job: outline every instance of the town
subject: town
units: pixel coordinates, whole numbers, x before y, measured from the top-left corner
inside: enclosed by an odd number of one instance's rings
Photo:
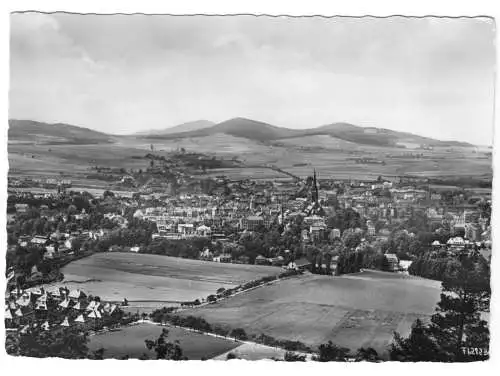
[[[464,251],[479,252],[488,259],[491,253],[491,193],[477,192],[472,189],[430,187],[425,180],[386,179],[380,177],[374,181],[344,181],[320,178],[313,172],[305,181],[231,181],[223,176],[217,177],[212,194],[190,193],[186,192],[176,195],[135,193],[130,197],[121,196],[119,192],[106,191],[100,196],[95,197],[84,191],[73,191],[62,181],[57,184],[57,193],[35,193],[10,191],[8,199],[8,256],[30,247],[42,249],[44,260],[63,259],[93,252],[122,251],[159,254],[217,262],[270,265],[286,267],[298,260],[309,262],[314,271],[324,273],[344,273],[337,269],[338,261],[352,253],[362,252],[366,258],[357,268],[376,267],[394,271],[417,272],[411,268],[412,261],[431,258],[438,260],[447,259]],[[32,276],[22,275],[29,280]]]

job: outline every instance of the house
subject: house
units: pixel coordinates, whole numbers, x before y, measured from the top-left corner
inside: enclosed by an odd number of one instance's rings
[[[141,209],[137,209],[134,213],[133,216],[134,218],[143,219],[145,215],[143,211]]]
[[[213,258],[213,252],[212,252],[207,248],[200,252],[199,258],[203,260],[212,260]]]
[[[76,243],[77,238],[75,237],[69,237],[69,238],[65,240],[63,244],[67,249],[71,249],[73,248],[73,244]]]
[[[232,260],[232,256],[229,254],[221,254],[221,255],[214,257],[213,260],[214,262],[225,263],[230,263]]]
[[[271,265],[276,266],[283,266],[285,261],[283,257],[281,256],[277,256],[279,257],[272,258],[270,259]]]
[[[258,255],[255,259],[255,264],[258,265],[268,265],[268,259],[261,255]]]
[[[82,298],[85,298],[86,296],[82,291],[78,289],[75,289],[71,291],[69,295],[69,298],[74,300],[78,300]]]
[[[48,238],[48,237],[37,235],[36,235],[31,239],[30,244],[37,246],[44,247],[46,247],[49,243],[50,242]]]
[[[447,246],[451,249],[449,250],[456,250],[463,249],[465,246],[466,245],[464,239],[461,237],[452,237],[454,238],[450,238],[447,242]]]
[[[45,247],[46,251],[43,256],[45,260],[46,259],[52,259],[56,257],[58,253],[58,245],[59,244],[55,243]]]
[[[199,236],[206,237],[210,236],[211,232],[211,228],[207,226],[203,225],[200,225],[196,230],[196,234]]]
[[[311,267],[312,263],[305,258],[300,258],[299,260],[295,261],[296,269],[297,270],[303,270],[308,269]]]
[[[264,218],[260,216],[249,216],[241,220],[241,228],[248,231],[254,231],[260,227],[260,226],[264,226]]]
[[[23,247],[26,247],[30,241],[31,239],[31,237],[29,236],[20,236],[18,239],[18,244]]]
[[[411,260],[400,260],[399,264],[400,268],[400,269],[403,273],[408,274],[409,267],[411,266],[412,262]]]
[[[28,211],[29,207],[29,205],[28,204],[18,203],[20,204],[15,204],[15,208],[17,213],[26,213]]]
[[[394,254],[384,254],[385,260],[387,263],[387,271],[395,272],[399,270],[399,261],[396,255]]]
[[[335,228],[333,229],[332,229],[329,235],[329,237],[330,241],[334,241],[336,239],[340,239],[341,235],[341,231],[339,229]]]
[[[438,241],[440,240],[436,240],[432,242],[431,246],[436,249],[442,248],[440,247],[442,246],[441,243]]]
[[[318,226],[312,225],[314,226],[310,226],[310,237],[312,241],[321,240],[324,236],[325,226]]]

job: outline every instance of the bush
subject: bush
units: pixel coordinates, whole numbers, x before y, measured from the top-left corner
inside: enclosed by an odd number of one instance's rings
[[[299,361],[301,362],[305,362],[306,358],[306,356],[305,355],[301,355],[288,351],[287,351],[284,356],[284,360],[290,362],[295,362]]]
[[[248,339],[248,337],[244,329],[240,328],[235,328],[230,332],[230,336],[239,340],[241,340],[243,341]]]
[[[228,355],[227,353],[226,360],[236,359],[239,359],[236,354],[232,353],[229,353]]]

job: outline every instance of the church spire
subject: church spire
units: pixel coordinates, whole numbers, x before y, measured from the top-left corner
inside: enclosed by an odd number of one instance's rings
[[[316,174],[316,170],[314,169],[313,181],[312,194],[312,201],[316,203],[318,202],[319,195],[318,190],[317,179]]]

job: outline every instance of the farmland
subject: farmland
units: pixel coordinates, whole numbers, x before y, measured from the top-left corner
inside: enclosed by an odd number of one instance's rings
[[[151,141],[154,145],[155,151],[160,154],[181,148],[226,159],[237,157],[245,166],[218,170],[207,170],[207,177],[225,173],[230,179],[241,179],[248,178],[261,179],[286,178],[287,176],[267,168],[268,165],[274,165],[296,175],[304,177],[309,175],[313,165],[322,177],[370,179],[382,175],[402,175],[407,174],[433,177],[452,176],[492,176],[491,158],[478,152],[474,153],[472,148],[436,148],[432,151],[410,148],[385,147],[359,144],[324,135],[319,135],[285,139],[269,143],[264,143],[220,133],[202,137],[149,140],[133,137],[112,137],[113,142],[104,146],[96,144],[84,145],[49,145],[21,142],[14,140],[8,142],[10,175],[46,175],[69,174],[75,179],[83,179],[93,165],[130,169],[144,169],[148,167],[148,161],[138,158],[150,151]],[[348,158],[366,158],[376,159],[380,164],[371,164],[356,163]],[[422,158],[412,158],[411,153],[422,155]]]
[[[367,271],[354,275],[333,277],[310,275],[284,280],[274,285],[266,286],[215,304],[183,312],[201,317],[214,324],[224,324],[234,327],[242,327],[250,334],[258,335],[262,333],[281,339],[297,340],[314,347],[331,339],[336,344],[355,350],[363,346],[371,346],[382,353],[392,338],[394,330],[406,335],[415,319],[419,317],[425,318],[432,314],[440,293],[439,282],[415,278],[405,278],[399,275],[380,272]]]
[[[161,333],[164,327],[148,324],[140,324],[123,328],[116,331],[103,333],[98,334],[90,337],[89,345],[89,349],[93,351],[103,348],[105,349],[104,358],[120,358],[127,355],[131,358],[137,358],[146,353],[149,357],[154,358],[156,353],[147,349],[145,345],[145,339],[153,340],[157,339]],[[199,360],[203,358],[210,359],[230,351],[241,344],[233,341],[191,332],[180,328],[170,327],[166,327],[169,330],[168,341],[172,342],[178,340],[180,346],[183,350],[183,355],[187,356],[189,360]]]
[[[62,283],[70,288],[79,288],[90,294],[99,296],[104,300],[121,301],[126,297],[132,306],[158,307],[170,303],[204,298],[221,287],[234,287],[244,282],[270,275],[280,274],[280,269],[268,266],[225,264],[154,255],[127,253],[98,253],[71,263],[64,267],[62,271],[66,277]]]
[[[140,159],[135,159],[131,157],[145,155],[145,150],[141,149],[140,145],[132,146],[119,144],[99,145],[37,145],[29,144],[9,143],[8,148],[9,156],[10,174],[32,175],[52,175],[60,173],[70,174],[75,177],[88,173],[89,167],[95,165],[101,165],[109,167],[124,168],[143,168],[147,167],[147,162]]]

